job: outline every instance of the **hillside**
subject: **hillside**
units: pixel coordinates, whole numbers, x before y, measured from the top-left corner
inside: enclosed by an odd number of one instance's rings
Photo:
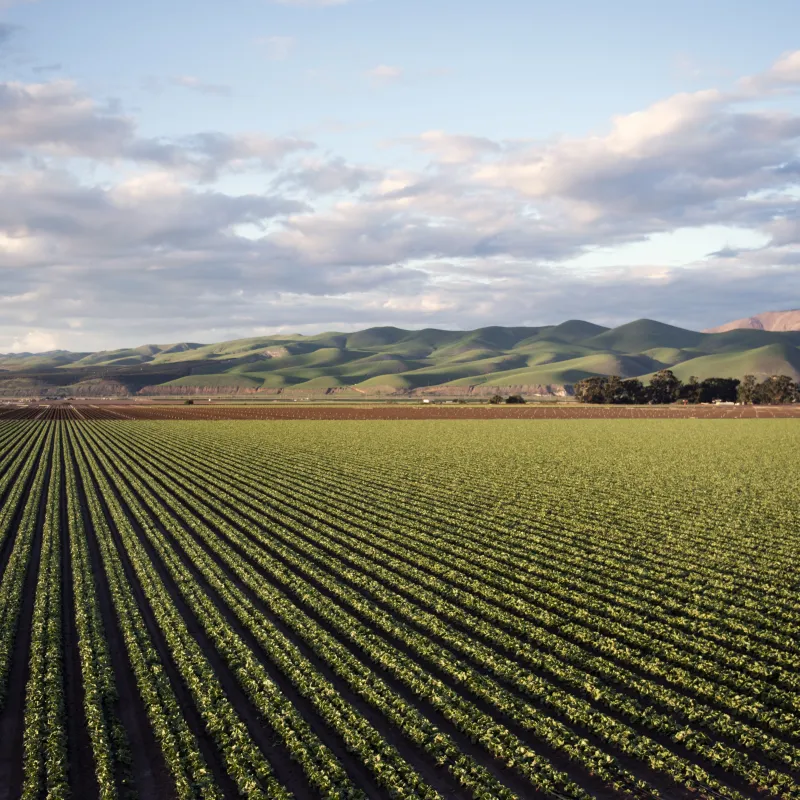
[[[737,329],[749,329],[782,332],[789,331],[800,331],[800,309],[793,310],[765,312],[751,317],[735,320],[714,328],[707,329],[704,333],[719,333]]]
[[[245,395],[302,397],[326,394],[359,397],[429,393],[444,395],[484,395],[513,391],[528,395],[568,393],[575,382],[588,376],[613,374],[645,378],[661,368],[671,367],[680,377],[740,377],[751,372],[760,378],[776,373],[800,377],[800,331],[771,331],[754,328],[702,333],[642,319],[611,329],[575,319],[549,327],[488,327],[470,331],[451,331],[431,328],[413,331],[386,326],[348,333],[329,332],[311,336],[281,335],[242,339],[213,344],[188,343],[156,344],[96,353],[57,351],[47,353],[0,355],[0,396],[102,396],[112,394],[170,395]]]

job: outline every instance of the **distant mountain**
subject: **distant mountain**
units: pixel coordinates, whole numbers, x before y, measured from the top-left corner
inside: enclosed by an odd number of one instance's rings
[[[659,369],[672,368],[680,378],[740,377],[751,373],[760,378],[781,373],[800,380],[800,331],[771,331],[752,327],[713,333],[691,331],[644,318],[610,329],[577,319],[542,327],[486,327],[471,331],[378,327],[350,333],[330,332],[312,336],[276,335],[209,344],[187,343],[156,345],[91,353],[57,352],[0,356],[0,395],[7,396],[202,395],[313,396],[411,396],[421,394],[488,396],[495,393],[564,394],[581,378],[613,374],[646,379]]]
[[[729,322],[715,328],[711,328],[704,331],[706,333],[720,333],[736,329],[749,329],[771,331],[800,331],[800,309],[795,310],[766,312],[753,316]]]

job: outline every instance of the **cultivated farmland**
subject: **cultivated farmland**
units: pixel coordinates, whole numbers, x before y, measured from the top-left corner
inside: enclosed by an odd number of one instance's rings
[[[3,412],[0,432],[0,798],[489,798],[800,798],[800,472],[796,419],[499,419],[216,421],[179,421],[125,420],[126,410],[55,408]]]

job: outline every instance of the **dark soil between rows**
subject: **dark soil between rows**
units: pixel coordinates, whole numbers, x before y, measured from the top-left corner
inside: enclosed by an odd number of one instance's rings
[[[102,564],[102,559],[88,513],[85,491],[75,460],[72,456],[77,479],[81,510],[87,540],[91,570],[94,577],[104,633],[107,639],[118,699],[115,710],[124,729],[130,746],[134,786],[141,798],[151,797],[168,799],[174,796],[173,782],[150,724],[131,664],[126,655],[126,645],[116,617],[109,587]]]
[[[23,783],[23,748],[25,696],[30,670],[29,660],[32,637],[32,619],[42,544],[47,493],[51,472],[51,465],[48,457],[38,506],[33,539],[22,590],[22,600],[16,628],[13,650],[9,674],[5,707],[0,714],[0,799],[7,800],[20,797]],[[28,492],[23,492],[12,526],[11,542],[18,536]],[[31,479],[41,467],[41,460],[44,456],[40,455],[38,465],[31,473]]]
[[[66,481],[62,481],[59,501],[60,507],[60,567],[64,689],[67,729],[67,746],[70,788],[75,796],[88,799],[100,796],[96,778],[94,761],[84,703],[85,698],[78,645],[78,636],[75,615],[74,587],[72,577],[72,563],[69,540],[66,488]],[[65,457],[62,451],[62,466]]]

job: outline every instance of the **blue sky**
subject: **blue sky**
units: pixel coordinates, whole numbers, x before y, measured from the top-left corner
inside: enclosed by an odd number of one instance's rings
[[[797,2],[643,2],[399,1],[142,0],[132,4],[82,0],[0,1],[0,205],[13,210],[0,214],[0,350],[85,349],[187,339],[206,341],[278,330],[354,329],[372,324],[466,327],[488,324],[542,324],[576,316],[611,325],[644,315],[696,328],[776,307],[799,306],[797,196],[800,69]]]

